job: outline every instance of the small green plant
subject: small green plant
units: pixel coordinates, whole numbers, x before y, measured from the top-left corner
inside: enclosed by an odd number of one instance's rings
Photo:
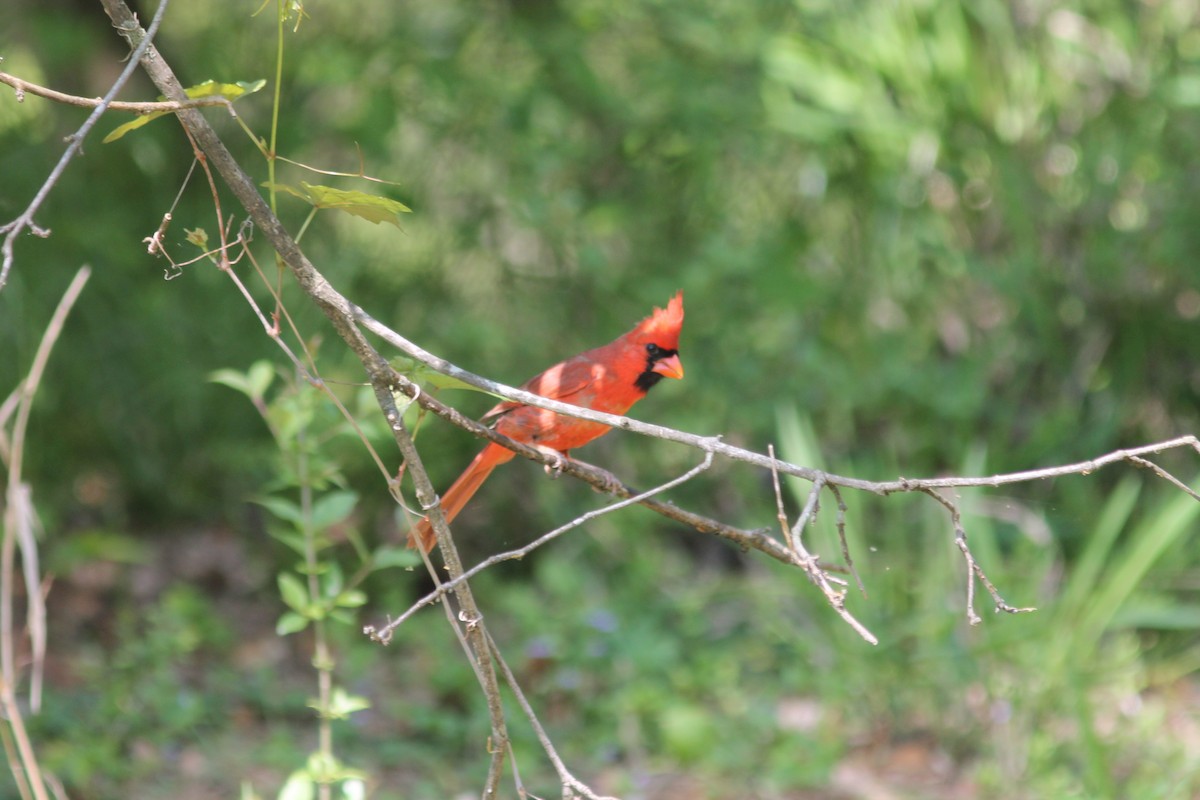
[[[353,524],[358,495],[347,488],[338,465],[329,454],[328,442],[338,437],[363,435],[361,429],[345,416],[333,416],[333,407],[319,390],[297,379],[284,380],[268,401],[267,395],[277,376],[271,364],[259,361],[243,373],[221,369],[211,379],[245,394],[262,415],[278,447],[279,461],[276,477],[256,501],[278,520],[270,533],[297,558],[292,567],[278,572],[277,584],[285,610],[275,628],[281,637],[311,631],[312,663],[317,679],[317,696],[308,702],[317,714],[318,748],[287,778],[278,800],[302,800],[315,796],[352,800],[365,796],[365,773],[348,766],[334,754],[333,723],[370,707],[369,701],[337,685],[337,659],[330,641],[329,624],[355,625],[354,611],[367,601],[359,586],[371,572],[385,567],[414,564],[416,557],[400,548],[386,545],[371,552]],[[358,565],[348,577],[338,557],[345,548],[351,550]],[[259,797],[247,783],[242,795],[245,800]]]

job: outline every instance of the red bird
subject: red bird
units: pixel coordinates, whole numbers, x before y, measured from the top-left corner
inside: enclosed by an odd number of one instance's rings
[[[550,368],[523,384],[522,389],[554,400],[622,416],[664,377],[679,379],[685,374],[676,349],[684,316],[682,291],[673,296],[665,309],[657,309],[627,333],[607,345],[589,350]],[[518,442],[556,451],[564,455],[610,431],[607,425],[562,415],[515,402],[503,402],[491,409],[483,418],[495,420],[494,430]],[[441,498],[441,509],[448,523],[455,518],[496,466],[514,458],[514,452],[494,442],[485,447]],[[410,548],[419,543],[427,553],[437,541],[427,516],[414,527],[407,540]]]

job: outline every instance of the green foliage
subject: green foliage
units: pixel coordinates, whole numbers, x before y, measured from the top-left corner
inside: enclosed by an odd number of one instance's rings
[[[224,721],[237,697],[221,692],[234,678],[221,662],[234,643],[228,625],[197,589],[182,584],[169,589],[156,604],[135,614],[131,607],[120,613],[114,634],[123,647],[107,656],[93,651],[75,654],[71,666],[78,671],[76,690],[61,688],[47,694],[43,712],[30,718],[32,737],[45,744],[40,753],[43,765],[69,787],[87,787],[98,794],[117,796],[123,782],[145,778],[159,770],[164,753],[177,742],[190,740],[197,731],[214,729]],[[204,662],[204,669],[196,670],[198,662]]]
[[[636,411],[641,417],[762,447],[777,440],[789,458],[869,477],[1026,469],[1200,429],[1195,343],[1200,284],[1194,265],[1200,41],[1194,4],[851,3],[716,0],[483,4],[457,0],[277,6],[276,26],[241,3],[174,5],[160,37],[173,63],[196,75],[264,75],[276,31],[288,31],[271,87],[279,119],[260,93],[238,101],[239,126],[209,111],[255,179],[310,203],[278,205],[331,282],[430,351],[512,383],[565,356],[609,339],[681,286],[687,294],[686,383],[659,389]],[[793,572],[703,545],[667,546],[641,511],[602,521],[498,579],[484,578],[492,623],[526,652],[517,664],[577,772],[688,771],[715,797],[828,788],[839,766],[882,757],[896,741],[934,742],[983,797],[1192,796],[1197,768],[1186,737],[1167,737],[1177,679],[1195,671],[1195,503],[1148,488],[1114,467],[1092,476],[963,497],[972,547],[1009,600],[1043,609],[1036,616],[963,623],[962,564],[943,512],[922,498],[850,499],[848,534],[870,596],[849,601],[884,642],[870,650],[846,631]],[[412,591],[376,571],[415,564],[412,554],[370,536],[392,528],[392,503],[354,433],[317,392],[277,376],[272,344],[206,261],[164,284],[142,241],[172,209],[166,245],[190,254],[214,229],[210,191],[195,177],[174,205],[193,155],[174,125],[141,129],[71,165],[40,220],[54,236],[17,241],[17,265],[0,303],[0,387],[24,373],[65,264],[98,266],[40,398],[28,465],[49,531],[89,530],[46,555],[64,574],[93,561],[144,563],[137,535],[215,519],[245,534],[245,486],[254,486],[278,547],[279,635],[301,650],[323,629],[331,652],[313,660],[340,680],[314,707],[319,722],[351,718],[337,733],[372,775],[393,764],[469,764],[390,777],[413,797],[446,797],[476,786],[483,715],[470,671],[432,612],[410,622],[384,671],[405,681],[392,691],[350,622],[370,593],[372,609],[403,607]],[[39,724],[51,766],[72,785],[119,797],[153,770],[129,751],[215,729],[235,698],[286,722],[247,750],[276,769],[285,797],[306,797],[324,780],[353,797],[362,775],[295,743],[304,695],[211,665],[231,644],[207,604],[170,590],[149,610],[123,612],[112,644],[81,659],[85,690],[51,692]],[[103,21],[22,0],[0,8],[0,46],[6,71],[89,96],[121,54]],[[78,111],[0,96],[0,221],[19,212],[51,167]],[[515,464],[495,476],[456,530],[467,544],[483,528],[505,541],[544,521],[564,519],[595,498]],[[749,526],[772,523],[764,476],[722,466],[672,499]],[[644,484],[688,461],[676,448],[614,434],[581,454]],[[476,443],[426,424],[420,443],[441,486],[459,470]],[[387,198],[309,183],[299,163],[388,178]],[[282,301],[306,338],[329,329],[285,284]],[[197,660],[210,666],[204,685],[170,691],[149,675],[185,673]],[[329,387],[362,379],[326,346],[320,368]],[[828,505],[812,534],[821,554],[837,553]],[[365,427],[378,419],[365,392],[347,402]],[[461,387],[403,363],[407,372],[439,389]],[[523,763],[536,763],[536,745],[517,729]],[[319,206],[359,212],[313,216]]]
[[[320,391],[302,382],[285,381],[270,398],[273,377],[269,365],[259,361],[242,374],[232,370],[219,370],[211,378],[244,394],[260,412],[275,436],[280,452],[280,464],[271,494],[257,500],[284,525],[271,534],[301,560],[289,570],[281,571],[275,576],[280,596],[287,609],[278,619],[274,632],[282,637],[314,627],[312,665],[320,674],[318,696],[307,703],[316,713],[323,747],[309,756],[304,767],[291,773],[279,793],[280,800],[302,800],[313,797],[317,786],[337,787],[337,797],[353,800],[364,796],[365,772],[345,766],[333,753],[330,724],[371,708],[371,702],[333,683],[337,666],[334,649],[329,646],[328,622],[356,626],[353,611],[368,601],[359,584],[380,567],[353,528],[353,517],[359,501],[357,493],[339,488],[345,481],[325,442],[345,435],[362,436],[361,430],[348,419],[321,415]],[[360,564],[348,582],[338,558],[339,545],[334,532],[354,543]],[[393,548],[381,547],[388,566],[397,563]],[[243,783],[243,796],[255,797],[252,786]]]

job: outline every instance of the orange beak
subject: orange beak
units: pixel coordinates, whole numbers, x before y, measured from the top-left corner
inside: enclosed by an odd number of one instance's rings
[[[684,378],[684,370],[678,355],[671,355],[656,362],[650,370],[669,378],[680,379]]]

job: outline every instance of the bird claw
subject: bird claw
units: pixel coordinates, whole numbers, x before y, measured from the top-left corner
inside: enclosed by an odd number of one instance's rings
[[[544,469],[547,475],[553,479],[557,479],[562,474],[567,462],[567,457],[565,453],[548,448],[539,447],[538,449],[552,461],[544,465]]]

